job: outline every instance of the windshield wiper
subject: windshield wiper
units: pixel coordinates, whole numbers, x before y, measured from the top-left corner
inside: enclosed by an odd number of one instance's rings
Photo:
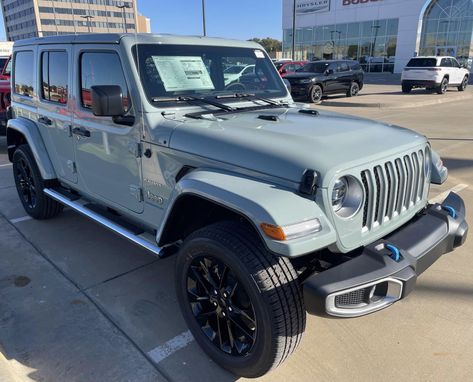
[[[152,98],[152,102],[176,102],[180,101],[187,102],[200,102],[202,103],[211,105],[226,111],[228,112],[235,111],[236,109],[230,106],[214,101],[205,98],[201,98],[189,96],[177,96],[175,97],[154,97]]]
[[[216,99],[220,99],[239,98],[245,98],[250,99],[257,100],[268,103],[268,104],[276,106],[284,106],[288,104],[284,103],[280,103],[273,100],[257,96],[256,94],[250,93],[232,93],[234,94],[220,95],[215,96]]]

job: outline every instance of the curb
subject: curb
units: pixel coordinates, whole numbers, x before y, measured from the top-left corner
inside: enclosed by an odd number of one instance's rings
[[[448,97],[448,94],[442,96],[442,98],[437,97],[429,100],[420,101],[416,102],[396,103],[363,102],[353,102],[340,101],[342,102],[334,101],[322,101],[318,106],[341,107],[348,107],[357,108],[361,107],[366,108],[391,109],[403,109],[435,105],[446,103],[466,100],[473,99],[473,93],[472,92],[463,95],[459,95],[452,97]],[[434,97],[436,95],[431,95]]]

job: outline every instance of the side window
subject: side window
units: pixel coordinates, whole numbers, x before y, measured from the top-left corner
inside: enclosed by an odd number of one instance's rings
[[[34,95],[33,76],[33,51],[20,51],[15,54],[14,59],[14,78],[13,80],[15,93],[26,96],[32,97]]]
[[[66,104],[68,97],[68,56],[66,52],[62,51],[53,51],[47,52],[42,52],[41,59],[42,66],[41,71],[42,75],[41,80],[42,87],[41,88],[41,98],[45,100],[62,104]]]
[[[451,64],[449,59],[445,58],[444,57],[441,61],[440,66],[443,67],[451,67]]]
[[[248,66],[243,72],[242,74],[244,75],[254,73],[255,68],[253,64],[252,66]]]
[[[456,68],[460,68],[460,66],[458,62],[455,58],[451,58],[450,61],[451,59],[451,63],[452,67]]]
[[[115,52],[87,52],[82,53],[80,61],[81,101],[82,106],[86,108],[91,108],[92,104],[91,87],[98,85],[117,85],[121,87],[122,91],[124,108],[127,112],[130,106],[128,89],[119,57]]]
[[[347,63],[344,62],[340,64],[339,69],[340,72],[344,72],[349,71],[349,67],[348,67]]]

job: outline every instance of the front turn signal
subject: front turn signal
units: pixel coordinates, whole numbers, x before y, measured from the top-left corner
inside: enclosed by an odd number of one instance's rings
[[[282,241],[289,240],[305,236],[316,233],[321,231],[321,225],[320,220],[316,218],[316,219],[309,220],[290,225],[282,226],[273,225],[268,223],[261,223],[260,226],[265,235],[272,239]]]

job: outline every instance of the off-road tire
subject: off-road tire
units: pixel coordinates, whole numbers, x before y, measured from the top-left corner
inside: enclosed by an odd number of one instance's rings
[[[449,81],[447,77],[444,77],[441,82],[439,86],[436,89],[437,94],[445,94],[447,91]]]
[[[36,219],[42,220],[51,218],[59,214],[63,209],[63,205],[52,199],[43,192],[44,188],[46,187],[45,182],[42,178],[33,155],[29,146],[25,144],[18,147],[13,154],[13,172],[16,186],[20,200],[27,214]],[[20,170],[20,166],[27,166],[29,174],[29,181],[35,190],[35,203],[33,204],[28,203],[27,198],[24,196],[22,183],[25,184],[21,179]]]
[[[404,85],[403,83],[402,88],[402,93],[407,94],[409,94],[412,90],[412,86],[408,85]]]
[[[323,95],[323,90],[321,86],[317,84],[316,84],[312,86],[309,92],[308,98],[311,103],[320,103],[324,94]]]
[[[176,264],[176,287],[179,303],[184,317],[195,339],[207,354],[219,365],[237,375],[247,377],[258,377],[281,364],[298,346],[305,328],[306,316],[301,287],[297,279],[297,274],[289,260],[269,253],[264,247],[256,234],[242,223],[229,221],[212,224],[193,233],[185,241],[177,257]],[[187,274],[191,264],[204,255],[213,257],[223,262],[241,283],[254,309],[256,326],[254,343],[249,353],[242,357],[226,353],[209,340],[195,317],[188,297]]]
[[[466,88],[468,84],[469,78],[466,74],[465,77],[463,79],[461,84],[457,87],[458,91],[464,91]]]
[[[347,97],[354,97],[358,95],[360,90],[360,87],[358,83],[356,82],[352,82],[349,89],[346,94]]]

